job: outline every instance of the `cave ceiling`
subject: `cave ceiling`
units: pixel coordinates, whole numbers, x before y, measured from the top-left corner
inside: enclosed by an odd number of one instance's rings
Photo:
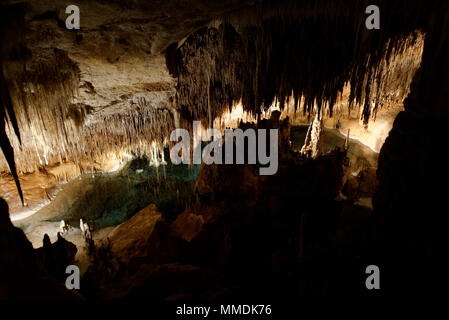
[[[65,19],[69,15],[65,13],[66,3],[59,1],[11,1],[7,3],[23,6],[24,14],[23,34],[9,34],[10,37],[21,36],[15,57],[18,62],[5,71],[9,79],[15,80],[23,70],[36,71],[42,65],[52,65],[56,63],[55,51],[59,51],[67,56],[78,68],[79,90],[73,102],[90,106],[93,113],[125,103],[136,94],[143,94],[174,90],[175,79],[168,74],[163,53],[170,44],[181,40],[210,21],[212,17],[222,14],[231,9],[243,5],[241,1],[85,1],[76,2],[80,9],[81,23],[81,30],[66,30]],[[119,109],[115,108],[110,112],[115,112]]]

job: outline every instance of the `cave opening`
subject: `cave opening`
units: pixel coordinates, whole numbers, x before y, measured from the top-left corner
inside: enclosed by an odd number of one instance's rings
[[[369,296],[434,292],[448,259],[447,217],[437,214],[446,193],[437,187],[444,174],[428,176],[429,167],[444,168],[443,158],[437,155],[445,141],[444,126],[449,78],[448,4],[442,0],[431,4],[418,1],[377,2],[381,11],[380,30],[365,27],[367,1],[268,1],[197,1],[156,3],[137,0],[129,3],[79,0],[81,29],[65,28],[66,9],[52,2],[11,1],[1,5],[0,52],[0,215],[0,298],[45,298],[90,299],[148,298],[152,301],[240,301],[246,297],[274,301],[294,301],[303,296],[354,295]],[[261,175],[262,165],[249,159],[276,146],[276,171]],[[80,268],[80,287],[70,291],[65,282],[67,266]],[[367,272],[374,265],[382,273],[382,289],[368,287]],[[224,139],[214,139],[228,130],[236,130],[229,163],[225,159],[229,150]],[[176,130],[184,130],[192,147],[174,149]],[[198,144],[201,163],[173,161],[173,157],[194,159]],[[204,150],[220,161],[205,162]],[[261,133],[276,131],[276,138]],[[248,160],[237,164],[235,158]]]

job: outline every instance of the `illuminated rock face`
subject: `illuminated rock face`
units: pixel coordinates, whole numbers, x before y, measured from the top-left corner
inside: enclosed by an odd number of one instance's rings
[[[174,94],[176,80],[170,76],[165,65],[164,51],[170,43],[177,42],[206,23],[212,16],[223,13],[231,9],[233,4],[211,3],[207,10],[202,10],[202,0],[187,4],[157,4],[144,1],[123,2],[119,1],[109,4],[87,1],[79,1],[81,30],[68,30],[64,28],[65,7],[56,1],[45,1],[41,3],[30,2],[2,7],[3,22],[8,32],[2,32],[2,43],[8,42],[8,46],[2,44],[2,60],[4,81],[9,89],[23,142],[21,146],[13,131],[6,127],[9,139],[14,148],[18,172],[32,172],[39,168],[69,160],[83,167],[93,166],[104,157],[115,157],[124,160],[131,155],[152,155],[162,147],[168,130],[173,128],[174,111],[169,101]],[[0,155],[0,172],[9,171],[6,161]]]

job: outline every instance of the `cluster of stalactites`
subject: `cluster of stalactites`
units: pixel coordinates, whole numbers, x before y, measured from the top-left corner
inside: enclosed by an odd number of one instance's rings
[[[256,114],[278,102],[281,109],[292,100],[296,108],[302,103],[304,113],[310,113],[316,109],[327,108],[331,114],[345,87],[350,87],[349,110],[355,105],[362,105],[362,119],[366,124],[384,103],[383,99],[392,87],[407,88],[420,60],[423,44],[423,34],[407,25],[402,30],[387,26],[389,17],[384,18],[384,27],[389,29],[381,33],[364,28],[365,14],[355,15],[352,20],[346,13],[327,20],[316,17],[302,20],[294,17],[282,18],[274,14],[268,19],[257,19],[252,23],[239,23],[237,19],[230,19],[225,22],[204,28],[191,35],[176,52],[175,59],[176,71],[179,81],[176,99],[178,107],[189,111],[193,119],[206,118],[210,121],[241,100],[245,111]],[[411,47],[419,47],[419,59],[413,56],[397,65],[397,71],[390,68],[391,60],[405,53]]]
[[[75,151],[70,158],[80,163],[87,160],[92,162],[106,154],[113,154],[118,158],[122,160],[128,160],[131,158],[144,157],[149,160],[151,165],[157,166],[166,163],[164,157],[163,148],[169,144],[167,139],[174,128],[174,123],[172,113],[166,109],[158,109],[148,106],[147,108],[136,110],[131,110],[122,114],[112,114],[97,122],[86,127],[80,136],[77,144],[72,146]]]
[[[32,172],[46,166],[70,161],[80,166],[81,171],[97,169],[101,164],[111,160],[123,162],[136,157],[146,157],[152,165],[165,164],[163,149],[168,142],[167,138],[174,126],[172,113],[166,109],[156,109],[150,105],[145,106],[139,105],[138,109],[131,109],[123,113],[111,114],[103,117],[99,120],[91,123],[87,122],[63,138],[39,130],[32,125],[20,129],[24,142],[21,146],[8,129],[8,134],[15,150],[15,159],[19,172]],[[8,171],[7,163],[0,158],[0,171]]]
[[[47,154],[55,151],[64,150],[76,134],[83,123],[86,112],[84,107],[71,104],[78,87],[79,79],[79,71],[77,65],[70,60],[65,52],[58,50],[52,50],[43,61],[23,66],[21,61],[10,63],[5,70],[5,83],[12,103],[22,142],[11,131],[8,125],[6,129],[9,139],[15,151],[15,161],[19,170],[30,169],[29,163],[34,159],[34,155],[38,153],[37,160],[35,166],[43,165],[48,162]],[[0,170],[5,172],[5,164],[0,161]],[[11,124],[11,118],[6,124]],[[25,164],[18,160],[24,160]]]
[[[382,87],[378,88],[376,83],[370,92],[370,95],[368,100],[371,107],[371,118],[375,120],[377,110],[387,110],[398,106],[402,106],[403,102],[410,90],[410,85],[414,75],[420,65],[424,44],[424,35],[418,32],[417,34],[407,37],[401,50],[396,52],[383,61],[379,71]],[[222,112],[219,116],[214,119],[214,127],[223,130],[227,128],[237,128],[240,121],[247,122],[256,122],[257,118],[255,114],[245,109],[241,100],[230,108]],[[364,98],[360,103],[351,99],[351,85],[349,81],[343,88],[342,92],[337,96],[332,110],[334,115],[341,117],[348,116],[352,118],[357,117],[362,117],[364,109]],[[299,102],[295,103],[294,95],[292,94],[283,108],[281,118],[289,117],[292,123],[307,123],[311,121],[318,108],[316,101],[310,111],[305,113],[302,111],[307,109],[305,96],[299,97]],[[265,110],[261,108],[260,113],[260,119],[270,118],[273,111],[281,109],[280,102],[276,97],[271,107]],[[321,115],[325,118],[331,116],[330,105],[327,103],[322,106]]]
[[[365,97],[363,92],[360,100],[354,99],[352,87],[352,83],[349,81],[345,84],[341,93],[339,93],[332,107],[329,102],[322,105],[322,113],[324,118],[334,116],[343,117],[347,116],[350,118],[359,117],[367,127],[365,104],[369,106],[369,119],[376,120],[377,112],[381,110],[385,111],[403,105],[404,100],[410,91],[410,87],[413,77],[420,66],[424,45],[424,34],[418,32],[403,39],[403,46],[393,54],[381,61],[377,74],[379,81],[374,83],[370,88],[369,95]],[[298,103],[294,102],[293,94],[285,105],[282,111],[282,117],[288,116],[292,121],[299,120],[303,123],[305,119],[310,119],[317,110],[318,106],[316,100],[308,112],[297,112],[307,110],[306,101],[305,97],[301,96]],[[269,117],[272,110],[277,110],[281,109],[279,100],[275,99],[274,103],[268,110],[262,111],[261,118]],[[368,77],[364,76],[365,81]]]
[[[79,89],[79,68],[68,56],[66,52],[58,50],[49,50],[41,61],[24,67],[18,62],[9,63],[1,82],[2,86],[10,99],[13,117],[9,116],[6,122],[5,137],[12,146],[16,165],[19,172],[32,172],[49,165],[70,161],[79,165],[82,171],[99,163],[103,163],[110,158],[122,161],[131,157],[147,157],[154,166],[166,162],[163,158],[163,148],[173,126],[173,118],[168,110],[157,108],[143,97],[138,102],[130,100],[119,113],[112,113],[105,115],[89,115],[92,111],[90,107],[74,102]],[[9,171],[9,165],[4,157],[0,155],[0,172]],[[97,119],[94,123],[91,119]]]
[[[1,117],[5,127],[1,130],[2,140],[2,149],[5,156],[0,162],[0,171],[11,171],[21,192],[17,175],[17,171],[21,171],[22,163],[18,160],[23,160],[28,163],[24,167],[28,167],[29,160],[28,156],[30,152],[27,148],[39,144],[44,145],[48,149],[54,148],[58,150],[65,147],[82,121],[83,113],[73,113],[78,110],[72,106],[71,101],[78,87],[79,77],[79,71],[77,65],[70,60],[65,52],[56,49],[45,51],[40,60],[32,64],[28,64],[22,53],[16,54],[16,58],[1,67],[2,104],[1,108],[8,110],[8,117]],[[16,157],[21,154],[21,159]]]

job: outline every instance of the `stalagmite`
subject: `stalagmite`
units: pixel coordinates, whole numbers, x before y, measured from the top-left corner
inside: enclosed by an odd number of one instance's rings
[[[85,231],[85,224],[82,218],[80,220],[80,229],[83,235],[84,235]]]
[[[350,129],[348,128],[347,134],[344,145],[344,149],[347,150],[349,145],[349,139]]]
[[[62,233],[64,233],[65,224],[64,220],[61,220],[60,222],[59,231]]]
[[[308,129],[304,144],[300,151],[301,154],[309,158],[316,159],[321,153],[322,144],[321,135],[323,124],[322,117],[317,113],[315,116]]]

